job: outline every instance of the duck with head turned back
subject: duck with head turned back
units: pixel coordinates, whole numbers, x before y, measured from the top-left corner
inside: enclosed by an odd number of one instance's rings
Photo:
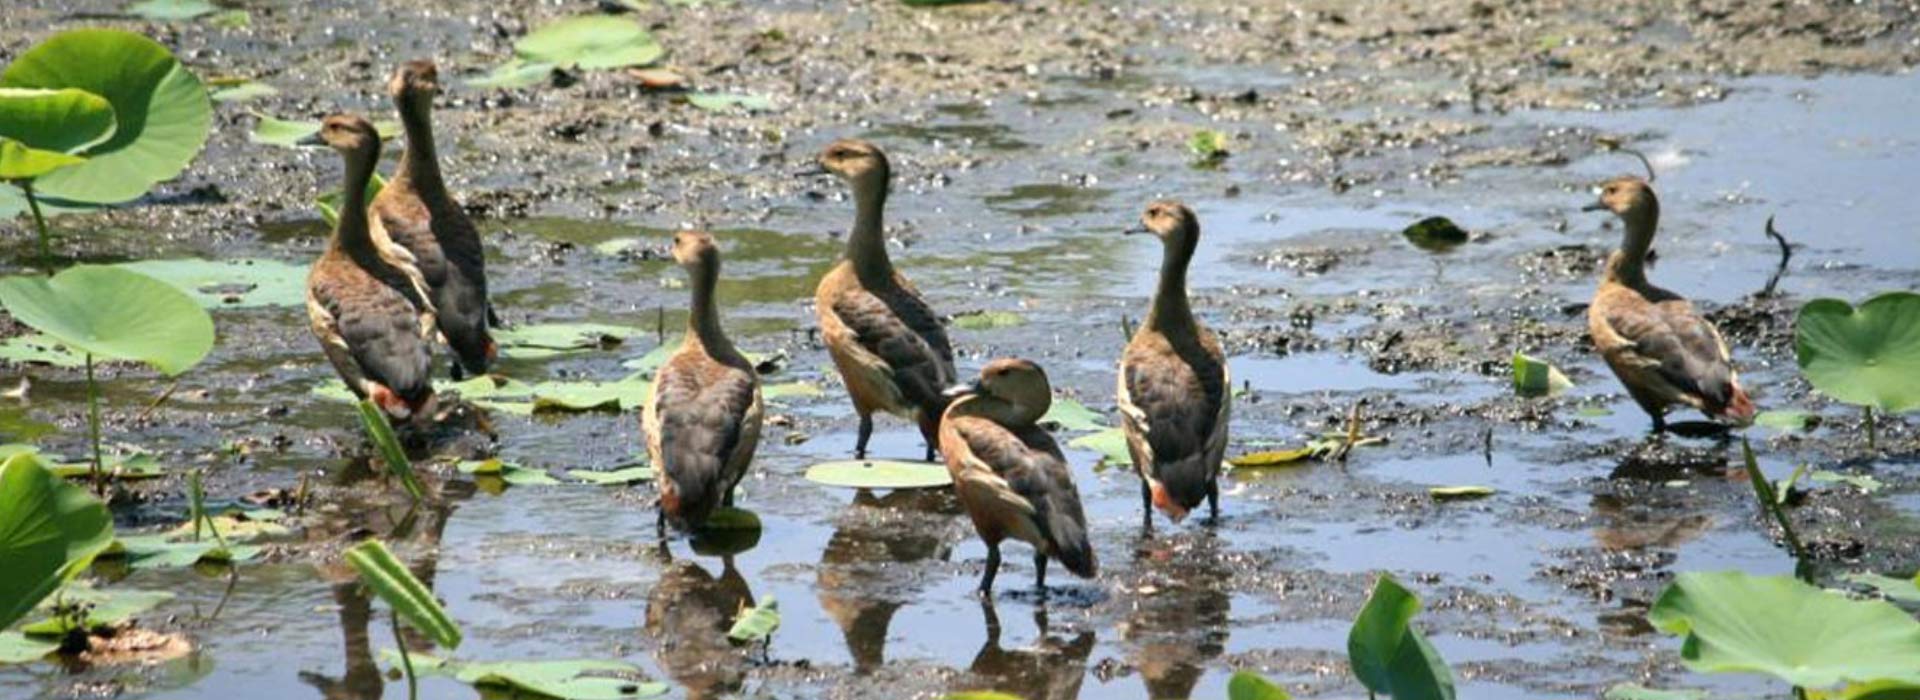
[[[1000,564],[1000,543],[1009,537],[1026,542],[1035,548],[1036,588],[1044,594],[1048,558],[1057,558],[1069,571],[1084,578],[1097,574],[1095,555],[1089,542],[1084,513],[1069,467],[1055,439],[1036,424],[1051,406],[1051,389],[1043,369],[1029,361],[1005,357],[989,363],[974,382],[947,390],[953,400],[940,423],[940,447],[958,496],[988,548],[988,560],[979,590],[988,595]]]
[[[878,410],[916,420],[927,446],[926,459],[932,461],[938,440],[938,423],[947,403],[941,392],[956,381],[952,349],[944,327],[913,285],[893,267],[886,248],[882,218],[890,180],[889,161],[878,148],[862,140],[841,140],[826,147],[806,175],[833,173],[848,183],[856,201],[856,218],[844,256],[822,279],[816,291],[815,305],[823,340],[848,389],[860,421],[855,456],[864,458],[872,430],[872,414]]]
[[[436,64],[425,59],[405,63],[394,72],[388,87],[406,132],[406,145],[395,175],[373,200],[373,211],[394,241],[412,251],[438,311],[438,331],[456,355],[451,370],[455,380],[486,373],[498,352],[490,331],[492,312],[488,296],[484,251],[475,225],[445,187],[436,152],[431,116],[432,101],[440,93]]]
[[[714,293],[720,270],[720,254],[710,234],[685,230],[674,235],[672,256],[689,273],[691,301],[688,329],[681,347],[657,370],[643,413],[649,456],[659,472],[660,525],[670,522],[690,528],[699,528],[719,505],[732,506],[734,486],[744,477],[758,446],[763,412],[759,380],[753,363],[737,350],[722,329]]]
[[[1134,466],[1142,478],[1143,530],[1152,531],[1152,509],[1157,508],[1177,523],[1205,499],[1212,518],[1218,518],[1218,480],[1226,446],[1230,413],[1229,375],[1218,339],[1192,315],[1186,288],[1187,270],[1199,242],[1199,225],[1192,211],[1176,201],[1157,201],[1148,206],[1139,226],[1127,232],[1153,234],[1163,243],[1163,263],[1151,308],[1124,351],[1119,365],[1117,394],[1123,429]]]
[[[321,129],[302,143],[328,145],[343,155],[346,167],[338,221],[326,249],[309,273],[307,295],[310,328],[332,365],[354,393],[379,405],[389,416],[402,421],[423,414],[433,396],[431,384],[431,342],[436,316],[423,279],[408,251],[391,240],[378,220],[369,218],[365,190],[377,164],[381,142],[378,133],[365,119],[352,115],[331,115],[324,120]]]
[[[1651,284],[1646,277],[1646,264],[1658,223],[1659,204],[1648,182],[1629,175],[1605,182],[1598,201],[1584,208],[1590,211],[1609,210],[1621,219],[1624,230],[1622,248],[1609,256],[1601,283],[1588,310],[1588,328],[1594,344],[1635,401],[1651,416],[1655,433],[1664,430],[1666,410],[1677,405],[1691,406],[1714,418],[1738,425],[1751,424],[1756,408],[1739,383],[1728,348],[1717,329],[1679,295]]]

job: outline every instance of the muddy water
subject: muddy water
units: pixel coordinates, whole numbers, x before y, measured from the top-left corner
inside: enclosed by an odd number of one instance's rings
[[[1097,581],[1075,581],[1056,570],[1049,600],[1034,597],[1024,556],[1012,553],[993,601],[970,597],[985,554],[944,494],[859,494],[815,487],[798,476],[807,464],[849,454],[855,427],[820,349],[808,340],[810,286],[836,253],[851,208],[832,183],[802,183],[689,215],[625,210],[598,216],[578,196],[487,223],[500,303],[512,323],[581,320],[678,327],[679,273],[645,255],[684,223],[714,227],[726,248],[725,318],[751,352],[789,354],[777,380],[816,382],[827,396],[782,401],[742,499],[766,524],[757,544],[721,557],[710,542],[655,541],[649,488],[484,486],[401,539],[468,635],[457,655],[473,659],[612,657],[635,662],[688,697],[933,697],[950,690],[995,688],[1030,698],[1217,698],[1233,669],[1258,668],[1304,696],[1362,696],[1344,668],[1345,631],[1375,572],[1392,571],[1427,601],[1420,621],[1470,698],[1587,698],[1615,682],[1685,683],[1758,698],[1781,690],[1755,680],[1688,676],[1640,618],[1665,576],[1687,570],[1791,571],[1792,563],[1759,522],[1725,443],[1683,440],[1638,460],[1645,421],[1577,340],[1595,261],[1618,235],[1603,217],[1577,212],[1594,181],[1638,166],[1584,146],[1593,133],[1627,134],[1656,161],[1664,215],[1657,280],[1712,307],[1742,307],[1773,271],[1778,252],[1760,231],[1767,215],[1801,247],[1781,288],[1796,299],[1911,287],[1920,263],[1920,209],[1910,201],[1920,153],[1909,116],[1920,109],[1920,79],[1912,75],[1732,80],[1726,100],[1688,107],[1447,115],[1482,125],[1495,143],[1536,144],[1575,134],[1564,166],[1470,168],[1442,187],[1406,177],[1335,188],[1287,181],[1289,152],[1260,135],[1218,170],[1189,169],[1179,153],[1093,149],[1138,84],[1056,80],[1021,98],[950,102],[853,127],[795,134],[794,154],[853,133],[908,155],[894,199],[895,258],[940,310],[1017,310],[1027,326],[955,334],[964,372],[1007,353],[1040,360],[1062,391],[1108,411],[1121,318],[1141,314],[1160,258],[1154,241],[1119,235],[1149,197],[1180,196],[1198,209],[1206,230],[1192,282],[1198,308],[1234,351],[1236,453],[1333,429],[1359,400],[1369,433],[1391,438],[1344,463],[1232,473],[1219,525],[1183,524],[1140,539],[1137,481],[1082,450],[1071,455],[1104,571]],[[115,434],[186,463],[212,466],[221,498],[322,474],[329,506],[267,563],[245,565],[217,620],[199,619],[221,599],[226,579],[187,571],[136,573],[115,585],[177,591],[153,624],[189,632],[199,655],[158,669],[63,672],[46,665],[0,668],[0,694],[67,696],[106,686],[138,698],[405,697],[377,660],[392,638],[328,553],[358,527],[384,535],[390,509],[363,505],[376,488],[339,477],[360,446],[348,408],[308,396],[327,376],[294,308],[220,312],[221,345],[157,420],[136,424],[116,410]],[[633,415],[495,419],[500,440],[448,440],[442,455],[488,453],[541,468],[613,467],[639,452]],[[1888,489],[1867,502],[1834,497],[1843,512],[1885,515],[1882,531],[1826,533],[1837,542],[1866,540],[1866,552],[1826,563],[1828,570],[1912,571],[1914,479],[1881,466]],[[219,244],[185,235],[155,244],[112,237],[94,258],[227,254],[305,261],[318,251],[320,225],[296,214]],[[1738,356],[1766,406],[1813,406],[1773,325],[1754,331]],[[656,342],[645,334],[611,351],[504,363],[514,377],[617,378]],[[1550,358],[1580,384],[1567,398],[1532,404],[1510,398],[1500,367],[1515,348]],[[1839,425],[1810,440],[1765,440],[1763,468],[1778,477],[1802,460],[1830,466],[1856,450],[1845,409],[1825,408]],[[48,446],[77,454],[73,425],[84,389],[71,375],[36,369],[30,414],[66,427]],[[785,622],[764,653],[727,646],[723,627],[744,600],[777,597]],[[1145,77],[1206,90],[1285,90],[1287,79],[1207,66]],[[1440,213],[1476,232],[1475,241],[1444,254],[1420,253],[1398,237],[1401,226]],[[112,406],[141,406],[163,383],[126,369],[107,388]],[[917,432],[884,419],[874,447],[881,456],[918,456]],[[1489,499],[1436,504],[1427,486],[1495,486]],[[160,485],[141,518],[178,517],[177,487]],[[1431,155],[1417,150],[1360,161],[1383,172]],[[426,697],[470,696],[451,680],[427,679]],[[214,456],[236,444],[248,458]]]

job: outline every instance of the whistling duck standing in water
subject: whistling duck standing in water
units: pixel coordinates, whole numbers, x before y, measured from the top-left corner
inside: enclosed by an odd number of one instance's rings
[[[708,233],[687,231],[674,234],[673,257],[690,275],[691,303],[688,330],[680,348],[657,370],[643,416],[649,454],[659,473],[660,521],[698,529],[717,506],[732,506],[734,486],[743,478],[755,453],[762,426],[763,409],[758,375],[752,363],[736,349],[721,327],[714,293],[720,270],[720,254]]]
[[[1051,388],[1042,368],[1026,360],[1003,358],[989,363],[974,382],[947,390],[952,401],[939,426],[940,448],[958,496],[988,548],[988,560],[979,590],[989,595],[1000,564],[1000,543],[1008,537],[1026,542],[1035,548],[1036,588],[1044,593],[1048,558],[1058,558],[1067,569],[1082,578],[1095,576],[1097,566],[1087,533],[1083,508],[1067,462],[1052,436],[1036,424],[1051,406]]]
[[[883,228],[883,212],[890,181],[890,164],[878,148],[861,140],[842,140],[827,147],[807,175],[833,173],[847,182],[853,191],[857,214],[844,257],[819,282],[815,301],[822,337],[847,387],[860,420],[855,456],[864,458],[872,430],[872,414],[879,410],[916,420],[926,443],[926,459],[932,461],[938,440],[938,424],[946,403],[941,391],[956,381],[952,350],[944,327],[910,282],[894,268],[887,254]]]
[[[1147,207],[1140,226],[1127,233],[1151,233],[1163,242],[1164,257],[1151,309],[1125,349],[1119,365],[1117,394],[1123,427],[1134,466],[1142,478],[1143,528],[1150,533],[1155,506],[1176,523],[1206,499],[1212,518],[1218,518],[1218,479],[1227,442],[1230,404],[1228,372],[1219,340],[1193,317],[1187,296],[1186,274],[1199,240],[1199,227],[1194,213],[1178,202],[1156,201]]]
[[[394,241],[410,250],[429,288],[438,316],[438,330],[456,356],[451,369],[454,379],[486,373],[498,351],[489,331],[491,309],[488,299],[484,251],[474,224],[447,190],[438,164],[431,119],[432,100],[440,91],[434,62],[416,59],[397,68],[388,86],[406,133],[406,146],[394,177],[372,201],[373,211]]]
[[[1739,383],[1727,346],[1714,325],[1699,315],[1685,298],[1648,283],[1645,266],[1658,223],[1659,205],[1650,185],[1639,178],[1628,176],[1605,182],[1598,201],[1584,208],[1589,211],[1609,210],[1619,217],[1624,227],[1622,247],[1608,257],[1603,279],[1588,310],[1589,331],[1593,342],[1634,400],[1651,416],[1655,433],[1665,429],[1665,414],[1671,406],[1688,405],[1712,417],[1743,425],[1750,424],[1756,410]]]
[[[423,413],[434,394],[431,385],[431,340],[435,325],[434,309],[410,252],[394,243],[377,220],[369,220],[365,190],[378,161],[381,142],[377,131],[362,117],[340,114],[327,117],[318,133],[301,141],[305,144],[326,144],[342,154],[345,162],[345,178],[338,220],[325,252],[312,267],[308,279],[307,302],[311,329],[336,371],[357,396],[372,400],[390,416],[401,421]]]

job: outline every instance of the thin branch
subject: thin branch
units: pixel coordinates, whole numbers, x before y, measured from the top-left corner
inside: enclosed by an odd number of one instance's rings
[[[1783,276],[1788,267],[1792,254],[1792,249],[1787,239],[1774,228],[1774,217],[1770,215],[1765,224],[1765,234],[1778,244],[1780,251],[1780,258],[1776,269],[1759,295],[1763,298],[1772,297],[1776,292],[1776,285]]]

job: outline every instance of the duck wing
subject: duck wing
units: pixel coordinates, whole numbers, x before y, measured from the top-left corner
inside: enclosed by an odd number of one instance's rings
[[[1738,389],[1728,347],[1715,327],[1695,311],[1690,303],[1679,297],[1656,302],[1611,305],[1600,316],[1601,323],[1596,325],[1596,344],[1614,353],[1622,360],[1652,372],[1681,394],[1698,399],[1707,406],[1723,407],[1732,401]]]
[[[312,325],[333,358],[345,355],[366,379],[382,384],[404,398],[415,400],[431,392],[431,357],[427,339],[421,332],[419,309],[401,292],[362,273],[359,281],[334,275],[318,276],[309,285],[309,309]]]
[[[960,477],[986,480],[991,491],[1015,511],[1024,515],[1069,569],[1082,576],[1090,576],[1094,567],[1093,555],[1086,532],[1084,510],[1068,464],[1056,441],[1044,430],[1031,426],[1016,430],[982,418],[964,418],[953,427],[966,448],[963,458],[976,462],[976,469],[964,471]]]
[[[702,354],[682,352],[670,359],[656,375],[649,413],[654,440],[658,441],[661,475],[673,479],[686,512],[699,521],[721,499],[728,484],[726,468],[749,434],[748,418],[759,409],[759,385],[752,372],[714,362]],[[750,429],[757,436],[757,424]]]
[[[852,289],[835,297],[828,309],[853,342],[881,366],[874,369],[886,371],[906,402],[917,407],[942,405],[941,391],[956,381],[950,343],[938,318],[918,295],[905,287],[888,290]]]

